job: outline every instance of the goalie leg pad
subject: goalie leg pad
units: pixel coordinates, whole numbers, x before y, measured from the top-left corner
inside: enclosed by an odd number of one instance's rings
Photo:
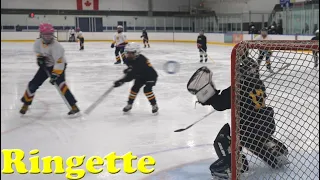
[[[230,133],[230,127],[228,123],[224,125],[219,132],[215,140],[213,145],[215,149],[216,153],[217,154],[219,158],[226,157],[230,158],[229,157],[231,156],[230,147],[231,140]]]

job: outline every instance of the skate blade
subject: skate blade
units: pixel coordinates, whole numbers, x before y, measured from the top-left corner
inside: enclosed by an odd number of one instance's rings
[[[68,115],[66,116],[70,119],[74,119],[75,118],[81,117],[84,115],[80,112],[76,112],[78,113]]]
[[[128,115],[132,113],[129,111],[125,112],[123,112],[123,115]]]
[[[216,172],[212,174],[213,178],[211,179],[216,180],[227,180],[231,178],[226,174],[218,173]]]
[[[160,112],[156,112],[152,114],[155,116],[159,114],[159,113]]]

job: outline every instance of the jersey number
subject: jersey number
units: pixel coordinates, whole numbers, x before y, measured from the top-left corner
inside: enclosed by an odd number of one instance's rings
[[[255,105],[255,109],[259,109],[266,106],[265,103],[265,95],[263,90],[261,89],[257,89],[255,90],[250,92],[249,96],[251,97],[252,101]]]

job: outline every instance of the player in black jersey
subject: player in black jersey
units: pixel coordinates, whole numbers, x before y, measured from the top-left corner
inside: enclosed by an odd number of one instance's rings
[[[319,55],[319,51],[313,51],[314,61],[314,67],[317,67],[318,66],[319,58],[318,53]],[[319,30],[316,30],[315,35],[311,40],[315,40],[319,41]]]
[[[135,80],[134,85],[132,86],[127,105],[122,111],[127,112],[131,110],[135,99],[141,87],[144,86],[144,92],[152,107],[152,113],[158,113],[158,108],[155,96],[151,88],[156,85],[157,77],[158,77],[157,73],[149,61],[144,55],[140,54],[140,48],[139,44],[135,43],[130,43],[125,46],[124,52],[126,56],[128,69],[124,69],[125,77],[119,80],[114,82],[114,87],[118,87],[122,85],[126,82],[131,82],[129,81]]]
[[[142,33],[141,38],[143,38],[143,40],[144,48],[146,48],[147,44],[149,49],[150,47],[148,35],[146,29],[143,29]]]
[[[240,156],[242,164],[242,172],[248,171],[248,162],[245,155],[242,152],[242,148],[245,148],[257,156],[273,168],[278,168],[288,163],[288,150],[285,145],[272,137],[276,127],[273,108],[266,105],[265,100],[267,97],[266,88],[263,82],[260,78],[259,71],[257,62],[247,56],[247,52],[244,52],[241,60],[240,70],[241,78],[237,96],[239,96],[239,101],[240,105],[239,109],[240,119],[239,126],[240,152]],[[223,111],[231,108],[231,86],[221,91],[216,89],[211,79],[212,77],[212,72],[206,67],[202,67],[192,76],[188,83],[188,91],[196,95],[199,102],[203,105],[211,105],[216,111]],[[213,176],[228,177],[231,166],[231,154],[230,150],[231,141],[230,128],[229,124],[225,124],[218,134],[214,142],[214,147],[219,159],[210,166],[210,171]]]
[[[204,56],[204,61],[207,62],[207,39],[205,35],[204,36],[204,32],[205,31],[201,30],[198,37],[197,38],[197,48],[199,49],[200,55],[200,62],[203,62],[203,58]]]

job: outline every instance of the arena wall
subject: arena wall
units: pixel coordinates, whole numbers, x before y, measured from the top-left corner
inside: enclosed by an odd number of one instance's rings
[[[275,5],[280,3],[280,1],[278,0],[229,0],[219,1],[205,0],[205,3],[206,7],[210,7],[213,10],[218,14],[222,14],[243,13],[248,13],[250,10],[252,13],[257,12],[261,13],[264,12],[270,14],[272,11]]]
[[[150,42],[168,42],[195,43],[198,33],[185,33],[151,32],[147,34],[149,35]],[[254,39],[257,35],[243,34],[226,34],[210,33],[206,33],[208,44],[232,45],[243,40],[250,40]],[[1,32],[1,42],[32,42],[39,37],[39,32]],[[114,34],[114,32],[87,32],[83,34],[86,42],[96,42],[100,41],[111,42]],[[313,36],[291,35],[270,35],[272,39],[279,40],[310,40]],[[135,32],[126,32],[129,41],[136,42],[141,42],[141,33]],[[68,33],[64,31],[54,33],[59,41],[67,41],[68,37]]]
[[[47,9],[68,10],[77,10],[77,0],[1,0],[1,8],[14,9]],[[125,11],[149,11],[148,0],[99,0],[98,3],[99,10],[104,10]],[[152,8],[153,11],[188,11],[188,8],[183,8],[181,7],[196,6],[200,4],[200,0],[151,0]]]

